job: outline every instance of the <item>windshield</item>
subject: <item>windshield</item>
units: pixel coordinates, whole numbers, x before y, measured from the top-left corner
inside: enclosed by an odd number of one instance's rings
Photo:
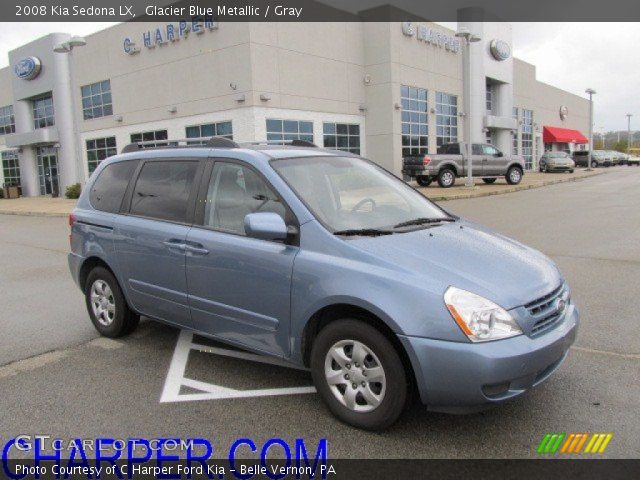
[[[564,152],[553,152],[545,154],[548,158],[567,158],[568,156],[568,154]]]
[[[386,230],[403,227],[402,223],[416,221],[415,225],[441,220],[451,220],[449,216],[408,185],[372,163],[359,158],[324,156],[325,157],[298,158],[275,160],[271,162],[273,167],[293,189],[321,223],[334,233],[358,230]]]

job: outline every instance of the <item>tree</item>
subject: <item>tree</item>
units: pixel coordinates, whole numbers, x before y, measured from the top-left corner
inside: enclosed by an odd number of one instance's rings
[[[614,150],[625,153],[627,152],[627,140],[625,139],[622,139],[614,145]]]

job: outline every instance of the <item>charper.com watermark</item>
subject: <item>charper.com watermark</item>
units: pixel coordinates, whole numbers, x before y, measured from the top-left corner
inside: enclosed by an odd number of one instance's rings
[[[33,436],[23,435],[11,439],[4,443],[2,451],[2,467],[4,475],[11,479],[74,478],[100,479],[105,477],[123,479],[129,479],[142,475],[152,475],[157,478],[172,479],[190,479],[195,478],[222,479],[227,478],[247,480],[258,476],[277,480],[287,478],[304,479],[325,479],[336,473],[335,469],[328,461],[328,443],[326,439],[320,439],[315,447],[308,446],[303,439],[296,439],[291,444],[280,438],[271,438],[259,447],[251,438],[240,438],[233,442],[221,459],[219,454],[214,457],[215,447],[209,440],[204,438],[160,438],[156,439],[130,438],[125,440],[108,438],[63,440],[46,436]]]
[[[607,448],[610,442],[613,437],[613,433],[547,433],[541,441],[536,450],[538,454],[603,454]]]

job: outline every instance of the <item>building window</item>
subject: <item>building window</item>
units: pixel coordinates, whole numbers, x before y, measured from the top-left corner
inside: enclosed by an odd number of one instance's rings
[[[323,125],[323,144],[325,148],[346,151],[357,154],[360,154],[360,128],[358,124],[345,124],[341,123],[325,122]]]
[[[486,109],[487,113],[492,113],[493,109],[493,87],[490,83],[486,83]]]
[[[144,142],[145,144],[140,146],[143,148],[149,148],[161,146],[175,145],[177,142],[168,142],[168,134],[167,130],[157,130],[131,134],[131,143],[137,143]]]
[[[116,138],[112,136],[112,137],[101,138],[88,140],[86,141],[87,157],[89,175],[91,175],[95,169],[100,163],[103,160],[109,157],[117,154],[116,143]]]
[[[447,143],[454,143],[458,141],[457,102],[457,96],[444,93],[436,92],[436,123],[437,147]]]
[[[522,155],[525,161],[525,168],[530,170],[533,166],[533,111],[531,110],[522,109]]]
[[[13,105],[8,105],[10,106],[0,107],[0,135],[10,134],[15,133],[15,119],[13,111]]]
[[[223,137],[232,140],[233,138],[232,125],[232,121],[225,121],[223,122],[213,123],[191,126],[186,127],[186,138],[193,138],[204,139],[214,137]],[[187,143],[189,144],[202,144],[206,142],[203,139],[199,141],[193,141]]]
[[[6,150],[1,152],[2,167],[4,176],[4,186],[20,186],[20,172],[18,154],[18,150]]]
[[[519,111],[517,107],[513,107],[512,111],[512,115],[516,122],[516,129],[513,133],[513,137],[512,150],[513,155],[518,155],[518,130]]]
[[[401,86],[402,124],[402,156],[418,155],[427,153],[428,147],[428,129],[427,90],[419,88],[405,86]]]
[[[51,93],[33,100],[33,108],[34,128],[37,129],[53,126],[55,122],[53,100]]]
[[[309,121],[286,120],[272,119],[266,119],[267,141],[281,142],[294,140],[298,139],[313,142],[313,122]]]
[[[113,115],[112,99],[110,83],[110,79],[105,81],[99,82],[81,87],[83,114],[85,120]]]

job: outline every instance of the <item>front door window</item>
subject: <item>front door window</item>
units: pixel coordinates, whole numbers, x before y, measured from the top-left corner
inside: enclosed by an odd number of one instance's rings
[[[39,147],[37,150],[37,159],[39,179],[40,193],[42,195],[46,195],[59,196],[59,181],[58,174],[57,151],[55,147]]]

